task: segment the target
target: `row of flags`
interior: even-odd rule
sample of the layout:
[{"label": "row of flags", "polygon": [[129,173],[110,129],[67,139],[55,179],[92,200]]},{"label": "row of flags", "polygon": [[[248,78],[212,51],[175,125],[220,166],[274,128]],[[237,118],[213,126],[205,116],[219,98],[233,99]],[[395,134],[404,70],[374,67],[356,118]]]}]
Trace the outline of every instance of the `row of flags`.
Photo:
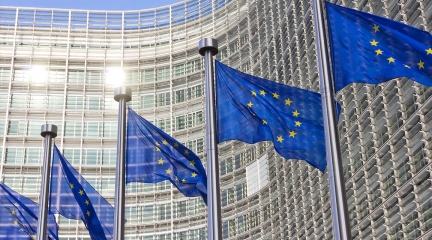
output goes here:
[{"label": "row of flags", "polygon": [[[218,142],[237,140],[252,144],[262,141],[272,141],[276,150],[283,158],[304,160],[324,173],[326,166],[323,116],[320,94],[245,74],[216,61]],[[335,88],[337,92],[351,83],[380,83],[399,77],[407,77],[426,86],[432,86],[432,38],[431,34],[401,23],[366,13],[346,8],[326,2],[330,36]],[[207,203],[207,181],[206,172],[198,156],[182,144],[133,111],[129,108],[127,125],[126,172],[126,183],[136,182],[153,183],[169,180],[186,197],[201,197]],[[63,156],[54,144],[50,190],[50,201],[48,223],[48,239],[58,239],[58,227],[53,214],[58,214],[64,217],[83,221],[92,239],[111,239],[114,225],[114,207],[96,191]],[[3,184],[0,184],[0,238],[21,239],[34,239],[36,234],[38,206],[35,202],[17,193]],[[340,114],[340,105],[335,101],[336,108]]]}]

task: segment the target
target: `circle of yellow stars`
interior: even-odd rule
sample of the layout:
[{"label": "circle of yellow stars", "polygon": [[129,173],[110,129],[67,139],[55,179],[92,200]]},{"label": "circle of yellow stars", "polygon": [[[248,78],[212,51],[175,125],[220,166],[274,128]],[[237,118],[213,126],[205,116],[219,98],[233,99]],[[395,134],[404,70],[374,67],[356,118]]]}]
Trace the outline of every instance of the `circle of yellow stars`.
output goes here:
[{"label": "circle of yellow stars", "polygon": [[[289,98],[288,98],[283,101],[285,101],[285,105],[290,106],[291,106],[292,100]],[[292,115],[295,117],[299,117],[300,113],[298,110],[296,110],[292,112]],[[285,140],[282,135],[278,136],[277,137],[277,141],[281,143]],[[294,138],[297,133],[294,130],[289,132],[289,137],[293,137]],[[280,95],[278,93],[274,92],[273,94],[272,92],[272,97],[276,99],[279,99]],[[262,97],[266,96],[267,92],[264,90],[259,90],[259,95],[264,96]],[[249,103],[247,103],[247,105],[250,109],[251,108],[255,105],[251,102],[253,101],[249,101]],[[302,123],[299,121],[295,121],[295,125],[296,127],[300,127]],[[251,92],[252,96],[256,97],[258,96],[257,92],[252,90]],[[264,119],[262,119],[262,124],[264,125],[268,125],[268,122]],[[378,44],[379,43],[374,41],[373,45],[374,44]],[[383,52],[379,53],[382,54],[382,53]],[[254,116],[256,115],[254,114],[253,114]]]},{"label": "circle of yellow stars", "polygon": [[[418,69],[423,69],[425,68],[424,64],[426,63],[421,60],[416,64],[418,65]],[[383,55],[384,51],[378,48],[378,49],[374,51],[376,54],[376,56]],[[379,27],[381,27],[375,24],[374,23],[373,29],[374,33],[380,32]],[[370,44],[375,47],[378,47],[379,42],[377,42],[374,38],[371,42],[370,40]],[[390,58],[387,58],[388,62],[388,64],[395,63],[396,59],[392,57],[388,57]],[[432,48],[429,48],[425,50],[427,54],[427,55],[432,54]],[[409,69],[412,67],[407,64],[403,64],[404,67]]]}]

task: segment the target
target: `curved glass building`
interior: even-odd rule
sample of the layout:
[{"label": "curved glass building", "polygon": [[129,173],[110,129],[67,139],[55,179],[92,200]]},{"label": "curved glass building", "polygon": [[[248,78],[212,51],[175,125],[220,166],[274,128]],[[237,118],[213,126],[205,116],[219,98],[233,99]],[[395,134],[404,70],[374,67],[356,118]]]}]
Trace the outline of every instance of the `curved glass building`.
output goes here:
[{"label": "curved glass building", "polygon": [[[113,88],[124,76],[124,84],[132,89],[133,95],[129,106],[196,152],[204,162],[205,104],[203,61],[197,50],[199,40],[208,36],[219,40],[219,54],[215,57],[230,66],[257,76],[315,91],[319,90],[314,29],[311,1],[297,0],[190,0],[160,8],[135,11],[97,11],[0,7],[0,124],[1,144],[0,181],[37,201],[41,178],[42,140],[39,134],[42,123],[56,124],[60,129],[55,141],[66,157],[104,197],[113,203],[114,197],[117,120],[117,104],[113,99]],[[432,89],[403,78],[378,85],[352,84],[338,93],[337,98],[343,106],[339,127],[350,219],[354,239],[432,239],[432,189],[431,185],[432,141]],[[301,161],[288,161],[277,155],[270,142],[250,145],[239,142],[227,142],[219,145],[223,226],[224,239],[333,239],[328,177]],[[131,184],[127,186],[126,222],[126,239],[156,240],[167,239],[206,239],[206,207],[200,198],[185,198],[167,182],[156,184]],[[432,1],[426,0],[331,0],[337,4],[391,18],[427,31],[432,31]],[[81,222],[59,218],[61,239],[89,239],[87,231]]]}]

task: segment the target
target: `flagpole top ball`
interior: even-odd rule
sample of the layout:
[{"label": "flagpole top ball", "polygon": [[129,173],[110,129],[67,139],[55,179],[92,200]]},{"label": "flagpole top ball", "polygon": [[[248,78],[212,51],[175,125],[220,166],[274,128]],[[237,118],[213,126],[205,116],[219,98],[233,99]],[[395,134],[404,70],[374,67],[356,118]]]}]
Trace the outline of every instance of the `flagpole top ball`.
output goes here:
[{"label": "flagpole top ball", "polygon": [[130,88],[122,86],[123,87],[118,87],[114,89],[114,98],[117,102],[121,99],[125,99],[126,102],[129,102],[131,99],[131,94],[132,92]]},{"label": "flagpole top ball", "polygon": [[205,38],[199,41],[199,45],[198,49],[200,54],[203,56],[205,55],[205,52],[209,50],[212,51],[212,54],[215,55],[218,53],[218,41],[215,39],[209,38]]},{"label": "flagpole top ball", "polygon": [[52,136],[52,138],[55,138],[57,135],[57,129],[58,129],[56,125],[50,124],[45,124],[41,126],[41,136],[44,137],[48,134]]}]

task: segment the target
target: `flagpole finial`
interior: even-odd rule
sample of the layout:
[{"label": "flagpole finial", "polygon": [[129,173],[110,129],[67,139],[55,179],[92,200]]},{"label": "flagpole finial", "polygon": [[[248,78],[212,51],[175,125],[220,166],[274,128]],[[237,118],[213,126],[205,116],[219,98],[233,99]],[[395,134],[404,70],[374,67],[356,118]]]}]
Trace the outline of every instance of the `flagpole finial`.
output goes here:
[{"label": "flagpole finial", "polygon": [[118,87],[114,89],[114,98],[117,102],[121,99],[124,98],[126,102],[129,102],[131,99],[131,94],[132,92],[130,88],[129,87],[121,86],[123,87]]},{"label": "flagpole finial", "polygon": [[209,50],[211,51],[213,55],[216,55],[218,52],[218,42],[216,39],[210,38],[205,38],[201,40],[200,39],[198,49],[200,54],[203,56],[204,56],[206,51]]},{"label": "flagpole finial", "polygon": [[44,137],[48,134],[52,136],[52,138],[55,138],[57,135],[57,129],[58,129],[56,125],[52,124],[45,124],[41,126],[41,134],[39,134],[43,137]]}]

